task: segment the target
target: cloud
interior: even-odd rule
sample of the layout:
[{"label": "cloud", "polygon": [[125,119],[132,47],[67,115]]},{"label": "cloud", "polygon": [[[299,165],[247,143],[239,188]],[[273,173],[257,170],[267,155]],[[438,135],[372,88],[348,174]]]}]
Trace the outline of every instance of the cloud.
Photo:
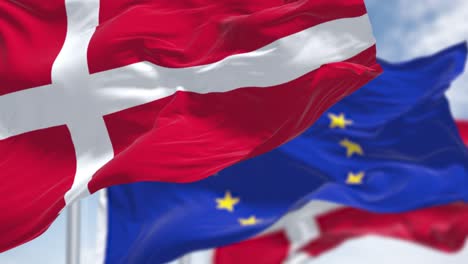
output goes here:
[{"label": "cloud", "polygon": [[[376,36],[379,52],[379,56],[390,61],[397,61],[408,60],[416,57],[428,55],[460,42],[468,40],[468,27],[467,23],[468,13],[468,0],[407,0],[387,1],[385,9],[392,11],[382,14],[381,10],[383,8],[381,0],[367,0],[366,3],[368,7]],[[452,112],[456,118],[468,119],[468,73],[465,72],[463,76],[457,80],[447,94],[451,104]]]},{"label": "cloud", "polygon": [[[405,46],[406,56],[415,56],[426,55],[435,52],[440,49],[458,42],[468,39],[468,27],[466,23],[468,16],[468,1],[464,0],[439,1],[433,0],[411,0],[413,1],[400,0],[398,8],[401,12],[400,18],[401,22],[397,23],[398,27],[393,34],[397,37],[400,36]],[[401,27],[408,24],[412,25],[408,27]]]}]

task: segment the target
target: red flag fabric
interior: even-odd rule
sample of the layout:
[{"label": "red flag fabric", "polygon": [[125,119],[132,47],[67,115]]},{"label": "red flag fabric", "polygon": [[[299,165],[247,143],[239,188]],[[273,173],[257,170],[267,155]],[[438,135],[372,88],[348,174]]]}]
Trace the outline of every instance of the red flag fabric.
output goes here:
[{"label": "red flag fabric", "polygon": [[[230,264],[239,263],[254,264],[307,263],[326,253],[331,254],[336,247],[355,238],[371,235],[389,238],[395,240],[403,240],[429,247],[442,252],[456,252],[462,249],[468,236],[468,204],[458,203],[397,214],[378,214],[346,207],[338,208],[320,203],[312,203],[300,210],[300,214],[286,216],[280,228],[276,227],[264,234],[242,242],[210,250],[193,253],[187,256],[193,264]],[[317,207],[323,207],[324,210],[317,211]]]},{"label": "red flag fabric", "polygon": [[458,129],[462,138],[467,146],[468,146],[468,121],[462,120],[458,120],[456,123],[458,127]]},{"label": "red flag fabric", "polygon": [[375,44],[363,0],[314,0],[294,1],[272,0],[186,0],[182,1],[154,0],[53,0],[46,1],[18,0],[0,2],[0,48],[2,56],[0,63],[0,173],[1,185],[0,252],[32,239],[44,231],[66,205],[81,197],[111,185],[141,181],[189,182],[207,177],[228,166],[267,151],[293,138],[314,122],[328,107],[366,83],[381,72],[375,58]]}]

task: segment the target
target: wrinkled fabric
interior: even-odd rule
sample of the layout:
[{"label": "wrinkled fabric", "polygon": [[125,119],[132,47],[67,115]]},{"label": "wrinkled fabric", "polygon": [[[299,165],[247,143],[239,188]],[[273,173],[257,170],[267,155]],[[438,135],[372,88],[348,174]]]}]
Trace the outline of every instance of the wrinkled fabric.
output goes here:
[{"label": "wrinkled fabric", "polygon": [[463,72],[467,53],[465,43],[447,49],[431,56],[397,64],[392,64],[382,61],[384,73],[375,80],[329,109],[314,125],[294,140],[268,153],[227,168],[211,177],[195,183],[185,184],[157,183],[145,183],[117,186],[108,189],[108,229],[106,263],[161,263],[198,249],[217,247],[245,239],[264,230],[286,213],[297,208],[314,199],[330,201],[376,212],[399,212],[457,201],[468,201],[468,150],[461,139],[444,95],[453,80]]},{"label": "wrinkled fabric", "polygon": [[0,191],[2,197],[0,201],[0,253],[28,241],[44,232],[66,205],[108,186],[142,181],[191,182],[205,178],[231,165],[269,151],[297,136],[315,122],[326,109],[365,84],[381,72],[375,56],[375,42],[363,0],[308,0],[302,1],[262,0],[223,1],[207,0],[53,0],[49,1],[15,0],[0,2]]}]

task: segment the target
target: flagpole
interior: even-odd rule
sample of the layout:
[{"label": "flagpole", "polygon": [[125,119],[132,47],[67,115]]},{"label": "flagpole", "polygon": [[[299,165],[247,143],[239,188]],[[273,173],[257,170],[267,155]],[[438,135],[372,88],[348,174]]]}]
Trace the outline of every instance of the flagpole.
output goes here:
[{"label": "flagpole", "polygon": [[81,218],[80,207],[80,201],[76,201],[69,206],[67,210],[67,237],[66,246],[66,264],[80,264],[80,227],[81,223],[80,222]]}]

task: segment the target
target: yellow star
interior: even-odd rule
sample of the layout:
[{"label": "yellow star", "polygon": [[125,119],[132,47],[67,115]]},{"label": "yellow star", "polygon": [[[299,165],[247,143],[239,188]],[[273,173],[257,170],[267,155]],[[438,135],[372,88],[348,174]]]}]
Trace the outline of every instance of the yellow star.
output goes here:
[{"label": "yellow star", "polygon": [[329,127],[332,128],[336,128],[336,127],[340,128],[345,129],[347,125],[350,125],[354,122],[351,120],[346,119],[344,114],[342,113],[339,114],[341,115],[336,115],[332,113],[329,113],[328,116],[330,120],[330,124]]},{"label": "yellow star", "polygon": [[217,198],[216,201],[217,205],[217,209],[225,209],[230,212],[233,212],[234,208],[234,206],[238,203],[239,203],[240,200],[241,199],[232,197],[230,192],[228,191],[226,191],[225,196],[222,198]]},{"label": "yellow star", "polygon": [[260,222],[261,221],[254,216],[249,216],[251,217],[244,219],[246,218],[240,218],[238,219],[241,226],[251,226],[256,224]]},{"label": "yellow star", "polygon": [[351,157],[354,154],[363,155],[363,151],[360,145],[354,142],[347,140],[349,139],[345,139],[341,141],[340,140],[340,145],[346,148],[346,153],[347,157]]},{"label": "yellow star", "polygon": [[352,185],[357,185],[362,184],[363,179],[365,174],[363,173],[365,172],[360,172],[355,174],[351,172],[349,172],[347,178],[346,183]]}]

